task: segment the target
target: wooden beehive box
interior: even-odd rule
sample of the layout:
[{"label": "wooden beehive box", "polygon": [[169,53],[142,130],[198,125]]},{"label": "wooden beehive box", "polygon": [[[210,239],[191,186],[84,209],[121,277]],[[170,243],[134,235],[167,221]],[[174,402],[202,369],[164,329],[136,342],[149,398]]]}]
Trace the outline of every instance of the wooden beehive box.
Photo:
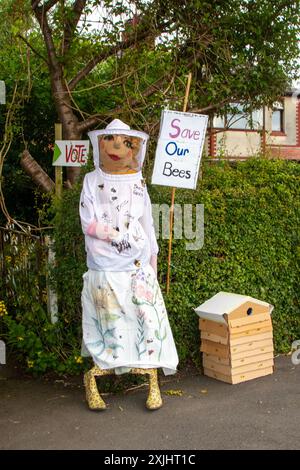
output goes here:
[{"label": "wooden beehive box", "polygon": [[201,334],[201,349],[203,356],[204,375],[233,384],[242,382],[273,373],[274,362],[273,357],[273,337],[271,317],[273,306],[267,303],[248,296],[224,292],[220,292],[194,310],[200,316],[199,327]]}]

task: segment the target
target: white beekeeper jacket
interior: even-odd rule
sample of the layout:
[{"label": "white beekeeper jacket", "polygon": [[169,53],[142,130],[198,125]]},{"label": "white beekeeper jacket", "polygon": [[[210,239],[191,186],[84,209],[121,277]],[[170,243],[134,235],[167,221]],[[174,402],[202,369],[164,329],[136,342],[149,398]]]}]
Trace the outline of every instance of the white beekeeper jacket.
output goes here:
[{"label": "white beekeeper jacket", "polygon": [[[92,142],[95,170],[85,175],[80,200],[80,216],[82,228],[85,238],[85,247],[87,255],[87,267],[92,270],[103,271],[128,271],[149,265],[151,255],[158,254],[158,249],[153,222],[151,203],[146,186],[143,179],[141,170],[145,155],[148,136],[143,132],[132,130],[120,120],[116,119],[104,129],[93,131],[88,134]],[[102,171],[99,165],[99,157],[98,136],[107,134],[123,134],[142,138],[142,143],[138,157],[140,169],[137,173],[125,174],[109,174]],[[111,233],[117,233],[118,236],[110,236]]]}]

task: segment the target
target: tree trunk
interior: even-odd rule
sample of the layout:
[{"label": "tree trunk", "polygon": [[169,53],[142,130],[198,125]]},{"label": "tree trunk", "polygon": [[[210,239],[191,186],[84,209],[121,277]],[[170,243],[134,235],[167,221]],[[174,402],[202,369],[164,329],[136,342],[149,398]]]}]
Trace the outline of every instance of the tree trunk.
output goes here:
[{"label": "tree trunk", "polygon": [[[62,125],[63,133],[63,140],[81,140],[81,134],[78,128],[78,119],[71,107],[71,100],[66,86],[63,81],[63,73],[60,66],[60,70],[55,71],[55,70],[50,71],[51,73],[51,83],[54,100],[59,119]],[[72,186],[76,181],[80,173],[80,167],[67,167],[67,187]]]},{"label": "tree trunk", "polygon": [[55,187],[55,183],[53,181],[35,160],[26,149],[21,155],[21,165],[26,173],[30,176],[40,189],[46,193],[54,191]]}]

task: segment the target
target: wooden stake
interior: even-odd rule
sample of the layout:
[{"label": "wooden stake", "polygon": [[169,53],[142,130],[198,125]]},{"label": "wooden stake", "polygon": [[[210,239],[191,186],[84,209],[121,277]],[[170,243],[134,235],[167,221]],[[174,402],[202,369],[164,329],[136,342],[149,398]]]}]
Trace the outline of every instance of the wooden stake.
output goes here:
[{"label": "wooden stake", "polygon": [[[62,191],[63,180],[63,176],[62,167],[60,166],[55,166],[55,193],[57,197],[61,197]],[[55,126],[55,140],[62,140],[62,124],[60,123],[56,123]]]},{"label": "wooden stake", "polygon": [[262,138],[262,149],[263,157],[267,156],[266,155],[266,114],[265,105],[263,105],[263,121]]},{"label": "wooden stake", "polygon": [[[170,278],[170,270],[171,260],[172,246],[173,230],[174,208],[175,192],[176,188],[174,187],[172,188],[171,199],[171,203],[169,224],[170,228],[169,244],[168,257],[167,283],[167,287],[166,291],[168,295],[169,292]],[[189,72],[187,83],[185,95],[183,108],[183,112],[186,112],[188,101],[191,83],[192,78],[192,74],[190,73]]]}]

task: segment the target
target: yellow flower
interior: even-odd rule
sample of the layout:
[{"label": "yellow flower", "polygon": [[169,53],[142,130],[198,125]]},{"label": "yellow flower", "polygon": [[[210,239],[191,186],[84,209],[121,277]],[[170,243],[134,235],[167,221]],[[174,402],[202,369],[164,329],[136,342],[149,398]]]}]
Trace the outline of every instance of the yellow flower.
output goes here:
[{"label": "yellow flower", "polygon": [[27,360],[27,362],[28,368],[32,368],[34,364],[34,361],[30,360]]},{"label": "yellow flower", "polygon": [[76,363],[80,364],[83,363],[83,360],[81,356],[75,356],[75,359]]},{"label": "yellow flower", "polygon": [[25,339],[21,336],[18,336],[17,339],[18,341],[22,341]]},{"label": "yellow flower", "polygon": [[10,263],[12,259],[11,256],[5,256],[5,259],[7,263]]},{"label": "yellow flower", "polygon": [[8,314],[7,310],[6,309],[4,301],[0,301],[0,316],[3,316]]}]

